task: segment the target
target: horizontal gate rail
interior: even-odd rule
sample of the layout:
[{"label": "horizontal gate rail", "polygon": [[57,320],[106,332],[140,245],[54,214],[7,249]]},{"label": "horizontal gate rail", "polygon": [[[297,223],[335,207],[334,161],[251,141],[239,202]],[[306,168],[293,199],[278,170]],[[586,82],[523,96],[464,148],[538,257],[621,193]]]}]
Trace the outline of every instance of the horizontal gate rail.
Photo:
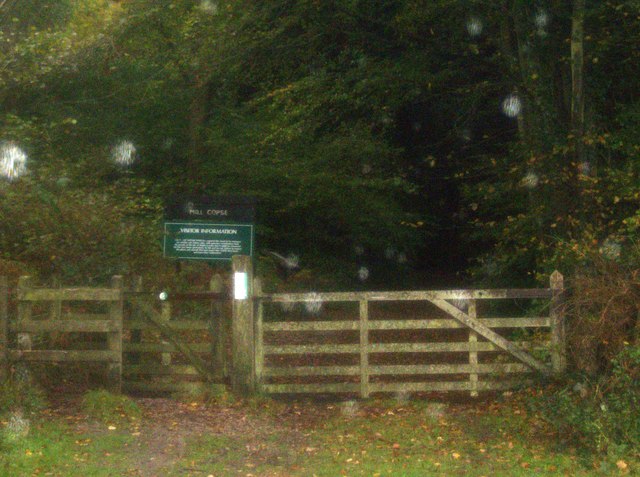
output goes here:
[{"label": "horizontal gate rail", "polygon": [[509,289],[459,290],[411,291],[383,292],[342,292],[308,293],[278,293],[256,297],[265,302],[312,302],[316,301],[329,302],[358,302],[362,300],[371,301],[421,301],[437,299],[451,300],[466,299],[472,300],[519,299],[551,298],[553,294],[552,288],[542,288],[538,289]]}]

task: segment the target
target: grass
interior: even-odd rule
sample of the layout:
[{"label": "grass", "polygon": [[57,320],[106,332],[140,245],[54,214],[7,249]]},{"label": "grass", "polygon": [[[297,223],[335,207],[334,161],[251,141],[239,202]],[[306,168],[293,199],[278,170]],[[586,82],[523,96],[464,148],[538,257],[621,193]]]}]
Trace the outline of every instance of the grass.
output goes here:
[{"label": "grass", "polygon": [[[136,423],[109,430],[114,416],[122,417],[123,403],[113,396],[98,400],[94,395],[93,401],[112,403],[114,412],[98,412],[95,416],[108,416],[99,423],[82,413],[64,417],[55,416],[39,420],[27,437],[5,444],[0,455],[0,476],[50,475],[55,476],[124,476],[128,475],[199,476],[339,476],[492,476],[588,476],[637,475],[640,463],[630,460],[609,460],[605,457],[591,456],[586,458],[560,440],[518,400],[471,405],[451,404],[444,406],[426,401],[367,401],[346,405],[336,402],[282,402],[266,399],[205,405],[196,403],[162,402],[162,412],[141,412]],[[192,417],[205,425],[196,432],[187,424]],[[205,427],[218,421],[225,425]],[[154,467],[142,467],[151,460]]]},{"label": "grass", "polygon": [[125,476],[131,466],[131,458],[125,458],[127,449],[132,437],[124,433],[98,432],[77,433],[72,425],[60,421],[40,424],[26,437],[8,444],[4,443],[0,460],[0,477],[11,477],[41,475],[66,477],[111,476]]},{"label": "grass", "polygon": [[106,424],[120,424],[129,423],[137,420],[141,417],[141,412],[137,404],[127,396],[115,394],[105,390],[100,389],[90,391],[85,394],[82,404],[83,410],[87,413],[89,417]]}]

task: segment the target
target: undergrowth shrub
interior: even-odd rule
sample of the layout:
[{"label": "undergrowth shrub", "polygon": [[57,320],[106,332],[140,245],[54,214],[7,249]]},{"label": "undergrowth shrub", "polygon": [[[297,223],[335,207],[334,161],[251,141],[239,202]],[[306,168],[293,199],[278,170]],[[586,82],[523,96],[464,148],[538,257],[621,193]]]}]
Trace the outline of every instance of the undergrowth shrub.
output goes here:
[{"label": "undergrowth shrub", "polygon": [[570,294],[566,303],[566,313],[568,317],[568,330],[567,341],[569,357],[576,370],[595,376],[611,373],[613,360],[627,344],[638,344],[640,328],[638,321],[640,314],[640,269],[635,266],[625,265],[595,256],[590,267],[584,269],[570,281]]},{"label": "undergrowth shrub", "polygon": [[129,397],[122,395],[114,394],[105,390],[93,390],[86,393],[83,399],[82,405],[85,412],[92,418],[106,424],[121,424],[130,423],[137,420],[141,417],[141,411],[138,405]]},{"label": "undergrowth shrub", "polygon": [[611,362],[612,368],[610,373],[594,378],[585,374],[574,375],[563,384],[554,388],[549,388],[543,393],[532,398],[529,403],[531,408],[552,426],[560,439],[568,443],[576,444],[584,450],[618,456],[630,453],[636,457],[640,456],[640,346],[627,345]]},{"label": "undergrowth shrub", "polygon": [[568,354],[571,372],[563,383],[557,384],[531,400],[530,404],[557,432],[558,437],[591,452],[603,453],[612,456],[626,454],[640,455],[640,271],[638,258],[624,262],[592,256],[589,264],[572,278],[565,308],[568,322],[567,339]]},{"label": "undergrowth shrub", "polygon": [[36,385],[29,381],[24,381],[10,377],[0,384],[0,417],[6,416],[10,413],[20,411],[23,415],[28,415],[43,409],[46,405],[45,393]]}]

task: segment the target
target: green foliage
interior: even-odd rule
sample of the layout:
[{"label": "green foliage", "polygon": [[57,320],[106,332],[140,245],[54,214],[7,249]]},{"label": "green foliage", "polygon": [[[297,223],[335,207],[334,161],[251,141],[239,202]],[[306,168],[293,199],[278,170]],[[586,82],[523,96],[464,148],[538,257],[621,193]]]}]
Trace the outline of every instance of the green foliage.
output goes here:
[{"label": "green foliage", "polygon": [[559,439],[567,443],[577,443],[585,450],[606,453],[615,458],[627,454],[637,457],[640,444],[640,346],[628,346],[612,361],[613,367],[611,374],[594,379],[583,376],[576,376],[561,387],[549,389],[542,394],[531,399],[530,406],[537,412],[555,429]]},{"label": "green foliage", "polygon": [[35,412],[42,410],[46,405],[46,400],[44,392],[36,385],[26,380],[14,376],[0,383],[0,418],[4,419],[8,417],[9,413],[20,411],[23,415],[28,416]]},{"label": "green foliage", "polygon": [[[105,0],[19,3],[14,0],[2,3],[0,103],[7,114],[0,120],[0,140],[18,141],[30,156],[29,168],[40,189],[18,195],[10,220],[19,212],[33,214],[38,195],[50,217],[57,217],[55,196],[67,207],[81,208],[83,202],[97,202],[98,223],[112,206],[119,209],[112,221],[123,220],[132,232],[116,231],[108,219],[105,231],[119,251],[133,250],[120,266],[92,243],[105,237],[91,231],[78,237],[67,255],[74,261],[81,247],[100,273],[81,263],[63,271],[34,246],[46,232],[24,232],[2,249],[6,260],[20,261],[41,271],[83,278],[135,269],[156,256],[141,254],[133,236],[151,237],[163,201],[174,194],[254,194],[259,200],[257,233],[260,245],[284,252],[294,250],[317,269],[327,255],[355,267],[354,245],[366,247],[368,261],[382,263],[386,248],[399,249],[421,267],[466,268],[473,259],[477,279],[493,285],[530,285],[558,267],[567,275],[583,265],[582,257],[612,240],[626,249],[640,225],[637,160],[638,98],[638,2],[587,2],[585,41],[585,91],[588,107],[584,136],[578,139],[571,132],[570,36],[573,11],[569,2],[471,2],[455,0],[314,1],[310,0],[203,2],[188,0],[113,2]],[[114,143],[131,139],[139,153],[125,180],[118,179],[109,155]],[[503,98],[517,91],[524,107],[519,118],[508,118],[499,111]],[[51,184],[71,178],[76,197],[60,192]],[[125,204],[130,200],[137,204],[149,201],[143,218]],[[471,34],[466,25],[472,17],[480,22],[482,31]],[[65,256],[52,241],[42,240],[58,257]],[[1,200],[19,186],[3,184]],[[63,232],[53,231],[56,244]]]},{"label": "green foliage", "polygon": [[104,390],[94,390],[86,393],[83,399],[82,404],[83,410],[87,413],[89,417],[108,425],[131,423],[141,418],[141,411],[138,405],[129,397],[122,395],[117,395]]},{"label": "green foliage", "polygon": [[5,190],[5,194],[0,197],[0,213],[4,218],[3,233],[0,238],[2,258],[23,263],[36,270],[44,278],[54,276],[66,283],[107,283],[113,274],[129,275],[136,273],[142,275],[150,273],[162,266],[158,217],[160,208],[155,200],[147,195],[149,187],[144,181],[121,181],[100,191],[76,188],[67,186],[68,176],[58,180],[42,183],[29,179],[23,179]]}]

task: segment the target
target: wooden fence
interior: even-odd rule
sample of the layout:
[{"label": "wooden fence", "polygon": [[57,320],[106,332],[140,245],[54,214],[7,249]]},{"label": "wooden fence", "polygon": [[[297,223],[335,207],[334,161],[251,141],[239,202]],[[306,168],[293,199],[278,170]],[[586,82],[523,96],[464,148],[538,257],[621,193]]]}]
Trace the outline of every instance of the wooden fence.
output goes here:
[{"label": "wooden fence", "polygon": [[6,277],[0,277],[0,378],[6,377],[10,363],[20,361],[54,363],[95,363],[106,366],[106,385],[114,391],[147,392],[173,392],[196,388],[207,382],[223,382],[228,372],[226,345],[230,318],[219,300],[207,305],[202,298],[209,301],[224,294],[221,276],[212,279],[210,292],[185,294],[181,304],[194,300],[192,295],[197,295],[199,312],[181,313],[178,299],[163,301],[157,311],[157,294],[143,292],[140,281],[132,289],[124,289],[121,277],[113,277],[111,288],[53,288],[35,287],[30,277],[20,277],[15,295],[16,319],[9,319],[9,290]]},{"label": "wooden fence", "polygon": [[[15,360],[54,362],[97,362],[106,364],[108,384],[115,390],[154,392],[176,391],[202,383],[225,382],[227,377],[236,393],[245,395],[260,391],[270,394],[347,393],[365,397],[379,393],[463,391],[477,396],[478,392],[509,388],[519,379],[534,372],[545,374],[561,373],[565,368],[564,318],[562,313],[563,279],[558,271],[551,275],[549,289],[519,289],[332,293],[262,293],[260,283],[252,277],[251,260],[247,257],[233,257],[233,273],[248,278],[248,297],[233,300],[229,311],[213,299],[228,300],[220,277],[213,281],[209,292],[184,293],[182,298],[211,300],[213,310],[179,311],[179,295],[162,303],[158,312],[155,294],[150,302],[139,285],[125,291],[120,277],[114,277],[111,288],[34,288],[27,276],[20,279],[17,291],[17,320],[9,320],[6,279],[0,276],[0,372],[6,374],[7,364]],[[100,335],[91,349],[32,348],[31,336],[62,333]],[[512,300],[537,300],[538,316],[495,315],[495,308],[486,304]],[[291,306],[307,305],[308,311],[290,311]],[[44,345],[61,342],[51,338]]]},{"label": "wooden fence", "polygon": [[[4,285],[3,311],[0,315],[3,340],[5,374],[8,361],[45,362],[97,362],[106,364],[106,378],[108,386],[115,391],[120,391],[122,371],[123,294],[121,277],[113,277],[111,288],[33,288],[30,277],[21,277],[18,283],[17,294],[17,320],[11,321],[6,310],[7,297],[6,278],[1,281]],[[83,342],[94,346],[87,349],[63,349],[58,346],[62,341],[54,338],[61,333],[76,333],[100,335],[104,340],[88,340]],[[42,341],[45,349],[34,349],[34,337],[44,335],[50,335]],[[10,348],[9,332],[15,335],[15,349]],[[70,307],[62,307],[67,302]],[[38,313],[33,313],[36,306]]]},{"label": "wooden fence", "polygon": [[[550,288],[543,289],[461,290],[435,291],[298,294],[275,294],[258,296],[258,311],[256,319],[256,379],[258,389],[268,394],[291,393],[341,393],[356,394],[365,398],[375,393],[466,391],[475,396],[481,391],[505,389],[513,386],[520,380],[511,378],[535,372],[546,374],[562,372],[565,366],[564,351],[564,322],[560,305],[563,288],[562,276],[556,271],[551,278]],[[504,317],[478,316],[479,302],[515,299],[543,299],[548,305],[544,316]],[[327,309],[328,318],[309,317],[309,312],[298,313],[296,319],[282,320],[283,313],[274,309],[268,310],[269,304],[280,304],[289,310],[296,303],[306,304],[311,309],[338,303],[358,304],[351,312],[355,319],[345,319],[345,310],[333,314]],[[392,309],[408,303],[426,303],[433,304],[440,314],[425,310],[399,319]],[[392,303],[392,308],[378,311],[372,320],[371,311],[373,306]],[[464,300],[466,311],[452,304],[452,300]],[[395,319],[384,317],[391,311]],[[274,319],[272,315],[280,315],[280,319]]]}]

